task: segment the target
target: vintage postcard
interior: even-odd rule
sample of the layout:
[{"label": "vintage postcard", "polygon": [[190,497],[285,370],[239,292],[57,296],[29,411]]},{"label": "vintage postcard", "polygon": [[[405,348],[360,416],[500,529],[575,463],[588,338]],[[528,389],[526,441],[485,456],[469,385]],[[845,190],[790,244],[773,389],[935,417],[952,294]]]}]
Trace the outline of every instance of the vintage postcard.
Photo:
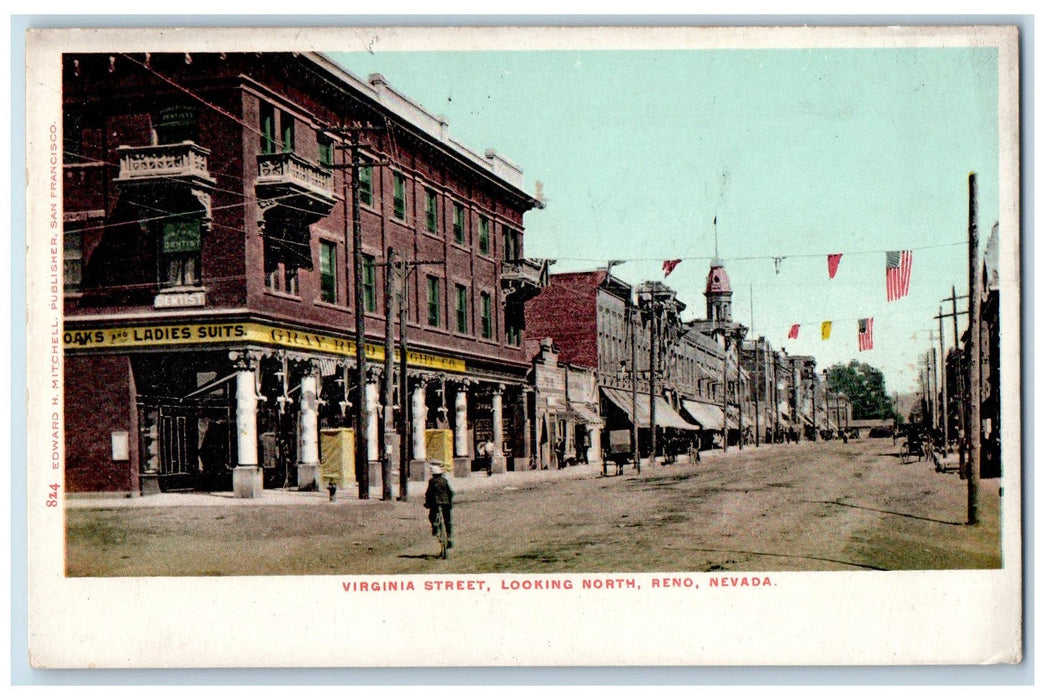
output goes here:
[{"label": "vintage postcard", "polygon": [[31,30],[27,37],[27,168],[29,652],[35,668],[546,666],[984,665],[1022,660],[1019,37],[1016,26],[900,27],[572,27]]}]

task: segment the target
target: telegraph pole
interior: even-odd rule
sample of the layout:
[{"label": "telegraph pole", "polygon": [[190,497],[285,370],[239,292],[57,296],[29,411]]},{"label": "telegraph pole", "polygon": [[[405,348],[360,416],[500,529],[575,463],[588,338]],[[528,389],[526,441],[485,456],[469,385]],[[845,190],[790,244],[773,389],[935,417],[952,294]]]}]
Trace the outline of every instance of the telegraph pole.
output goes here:
[{"label": "telegraph pole", "polygon": [[638,437],[637,414],[637,361],[635,307],[631,292],[629,292],[629,323],[631,346],[631,394],[632,416],[632,459],[638,473],[641,473],[640,456]]},{"label": "telegraph pole", "polygon": [[[359,499],[369,499],[369,451],[368,446],[369,418],[366,405],[365,305],[363,283],[362,234],[360,212],[360,190],[359,169],[364,166],[360,158],[359,134],[364,131],[373,132],[383,131],[385,127],[361,126],[330,127],[330,132],[348,141],[339,147],[343,154],[342,163],[333,167],[350,171],[350,176],[343,177],[343,192],[345,236],[347,245],[349,221],[348,206],[351,201],[351,218],[354,300],[357,399],[354,403],[355,463]],[[384,165],[388,163],[367,163],[371,166]]]},{"label": "telegraph pole", "polygon": [[397,305],[399,320],[400,350],[399,365],[400,444],[399,451],[400,468],[398,501],[408,501],[410,427],[409,410],[407,325],[407,275],[405,263],[396,261],[394,267],[398,289]]},{"label": "telegraph pole", "polygon": [[976,173],[970,173],[968,178],[969,194],[969,249],[968,253],[969,299],[969,346],[970,354],[968,368],[969,410],[967,433],[967,440],[969,447],[968,470],[968,525],[975,525],[979,524],[978,511],[978,498],[980,467],[981,388],[980,381],[980,280],[978,260],[977,198]]},{"label": "telegraph pole", "polygon": [[658,321],[658,313],[655,302],[651,296],[649,308],[650,330],[649,386],[649,406],[650,432],[651,448],[649,460],[649,467],[655,465],[657,444],[656,425],[656,406],[655,402],[656,392],[657,329]]},{"label": "telegraph pole", "polygon": [[[390,247],[387,250],[384,273],[385,319],[384,360],[384,377],[382,397],[383,411],[382,425],[384,438],[381,446],[382,500],[392,500],[392,445],[395,432],[393,423],[395,402],[393,378],[394,368],[394,339],[395,301],[393,291],[394,259],[396,255],[394,248]],[[401,463],[400,472],[405,467]]]},{"label": "telegraph pole", "polygon": [[[408,279],[410,272],[418,266],[429,265],[444,265],[446,260],[432,260],[410,261],[398,260],[393,249],[389,247],[389,275],[394,269],[395,275],[399,330],[399,381],[400,435],[399,458],[400,464],[398,501],[408,501],[410,428],[411,427],[408,378],[408,334],[407,330],[408,304]],[[386,368],[390,366],[394,351],[390,351],[386,345]],[[389,389],[386,406],[391,406],[393,392]],[[390,316],[386,316],[386,322],[391,329],[392,321]],[[386,334],[386,344],[390,338]]]},{"label": "telegraph pole", "polygon": [[366,373],[364,293],[363,284],[362,234],[361,227],[359,187],[359,169],[361,165],[359,158],[359,141],[358,130],[351,130],[351,179],[353,260],[355,336],[358,397],[355,403],[356,434],[355,445],[355,462],[359,499],[369,499],[369,468],[368,453],[369,417],[366,408]]},{"label": "telegraph pole", "polygon": [[742,339],[738,335],[735,339],[737,370],[736,390],[738,414],[738,450],[742,451],[744,442],[743,427],[743,400],[744,398],[741,379],[742,375],[741,364],[741,351]]},{"label": "telegraph pole", "polygon": [[723,334],[723,362],[722,385],[722,396],[723,428],[722,432],[723,438],[723,453],[728,452],[728,361],[729,339],[725,332]]},{"label": "telegraph pole", "polygon": [[938,309],[938,337],[940,356],[941,411],[942,425],[944,443],[943,448],[945,456],[949,454],[950,437],[949,436],[949,401],[947,385],[946,358],[944,351],[943,324],[942,304]]}]

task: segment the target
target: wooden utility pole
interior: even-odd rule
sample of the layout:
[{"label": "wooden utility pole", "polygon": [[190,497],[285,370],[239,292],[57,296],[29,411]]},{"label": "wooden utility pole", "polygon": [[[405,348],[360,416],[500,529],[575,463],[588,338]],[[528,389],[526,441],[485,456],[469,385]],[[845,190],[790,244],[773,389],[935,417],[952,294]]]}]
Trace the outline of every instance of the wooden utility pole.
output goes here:
[{"label": "wooden utility pole", "polygon": [[636,302],[634,298],[634,292],[629,290],[629,299],[628,303],[629,319],[631,375],[631,398],[632,416],[631,434],[632,460],[638,473],[641,473],[640,453],[638,436],[637,391],[637,366],[636,309]]},{"label": "wooden utility pole", "polygon": [[392,269],[395,271],[398,290],[397,305],[399,320],[399,382],[400,434],[399,457],[400,465],[399,488],[399,501],[408,501],[410,429],[408,373],[407,320],[407,269],[404,263],[397,261]]},{"label": "wooden utility pole", "polygon": [[351,130],[351,160],[350,173],[352,213],[353,271],[356,363],[356,382],[358,389],[358,396],[355,405],[355,464],[358,487],[359,499],[369,499],[369,452],[368,448],[369,418],[366,403],[365,304],[363,284],[362,236],[360,211],[359,148],[359,139],[358,130]]},{"label": "wooden utility pole", "polygon": [[[384,374],[382,402],[383,407],[382,416],[383,439],[381,444],[382,500],[392,500],[392,450],[395,432],[393,423],[395,398],[393,377],[394,371],[394,344],[395,300],[393,284],[395,249],[389,246],[384,267],[384,287],[385,305]],[[405,467],[401,463],[400,472]]]},{"label": "wooden utility pole", "polygon": [[655,464],[657,445],[656,418],[656,405],[655,401],[656,393],[657,347],[659,313],[656,302],[652,297],[652,292],[649,306],[650,336],[649,379],[649,410],[650,432],[650,455],[648,464],[651,468]]},{"label": "wooden utility pole", "polygon": [[944,443],[943,446],[944,456],[948,455],[950,442],[949,429],[949,401],[947,383],[947,377],[946,356],[944,352],[943,323],[943,317],[942,306],[939,306],[937,315],[939,330],[938,337],[940,356],[940,376],[941,398],[941,419]]},{"label": "wooden utility pole", "polygon": [[980,467],[981,395],[980,374],[980,302],[979,247],[978,241],[976,173],[970,173],[968,181],[969,191],[969,241],[968,245],[969,307],[969,346],[968,376],[969,414],[966,433],[969,448],[968,469],[968,525],[975,525],[979,524],[978,511],[978,498]]},{"label": "wooden utility pole", "polygon": [[742,451],[744,442],[743,425],[743,406],[744,394],[742,389],[741,352],[742,339],[738,335],[735,339],[737,374],[737,380],[735,385],[738,413],[738,450]]},{"label": "wooden utility pole", "polygon": [[723,331],[723,356],[722,393],[723,429],[722,431],[723,439],[723,453],[728,452],[728,370],[729,338],[727,334]]}]

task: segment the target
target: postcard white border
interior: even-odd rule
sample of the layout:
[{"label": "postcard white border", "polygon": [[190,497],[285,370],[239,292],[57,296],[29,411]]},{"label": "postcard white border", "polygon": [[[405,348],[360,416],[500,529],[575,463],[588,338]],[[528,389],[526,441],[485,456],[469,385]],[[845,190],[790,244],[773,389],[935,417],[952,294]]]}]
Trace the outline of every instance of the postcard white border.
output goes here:
[{"label": "postcard white border", "polygon": [[[1021,656],[1021,528],[1021,513],[1020,465],[1005,464],[1002,526],[1004,569],[990,571],[770,574],[777,586],[701,596],[687,591],[583,591],[470,595],[462,593],[359,597],[341,592],[342,577],[234,577],[218,579],[64,579],[62,509],[46,508],[46,487],[63,470],[51,468],[53,438],[62,444],[60,410],[55,420],[53,375],[61,376],[61,352],[54,356],[54,327],[61,327],[61,303],[51,309],[51,252],[50,126],[60,122],[60,52],[67,50],[235,51],[240,50],[359,50],[375,44],[381,50],[565,49],[898,46],[998,46],[1000,76],[1002,323],[1006,330],[1019,328],[1019,181],[1018,58],[1014,27],[650,28],[296,28],[291,33],[274,29],[52,30],[31,33],[27,40],[27,247],[28,475],[30,652],[36,666],[78,668],[433,666],[432,648],[445,649],[438,661],[449,666],[982,664],[1015,662]],[[1011,455],[1020,442],[1020,333],[1003,333],[1003,437]],[[297,606],[275,611],[260,602],[286,596],[290,588]],[[441,625],[426,623],[425,612],[438,602]],[[494,585],[504,576],[485,575]]]}]

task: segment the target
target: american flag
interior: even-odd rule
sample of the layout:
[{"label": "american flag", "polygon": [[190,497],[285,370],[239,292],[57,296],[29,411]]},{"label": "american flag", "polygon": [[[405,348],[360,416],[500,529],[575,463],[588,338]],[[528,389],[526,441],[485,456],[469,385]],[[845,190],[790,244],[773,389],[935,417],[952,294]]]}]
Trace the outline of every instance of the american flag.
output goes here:
[{"label": "american flag", "polygon": [[912,262],[912,251],[907,250],[903,251],[888,251],[886,261],[886,275],[887,301],[897,300],[907,295],[909,291]]},{"label": "american flag", "polygon": [[860,352],[873,349],[873,318],[866,318],[858,320],[858,343]]}]

